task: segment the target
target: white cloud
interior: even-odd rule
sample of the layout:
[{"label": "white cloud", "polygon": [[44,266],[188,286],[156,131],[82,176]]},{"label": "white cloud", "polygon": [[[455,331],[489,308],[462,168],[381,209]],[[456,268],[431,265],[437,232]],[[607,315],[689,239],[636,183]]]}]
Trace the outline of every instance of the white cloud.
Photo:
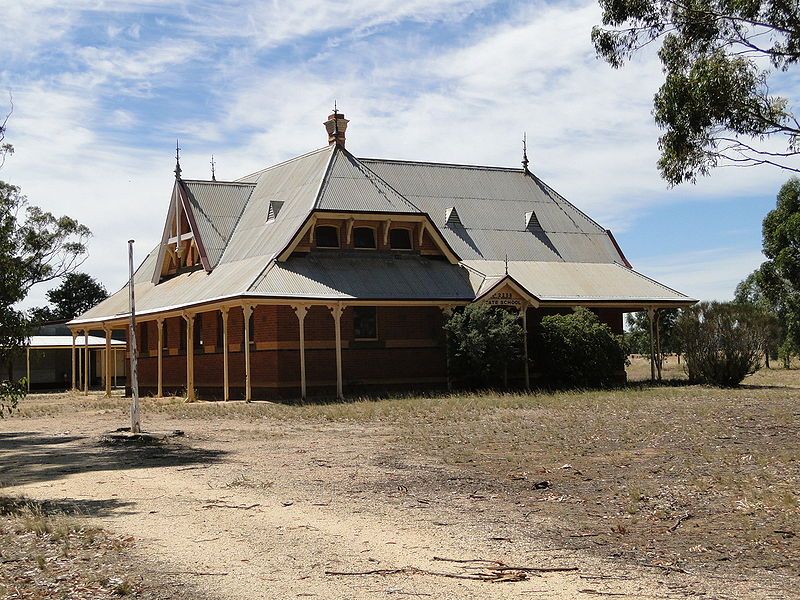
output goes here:
[{"label": "white cloud", "polygon": [[[196,58],[201,47],[199,43],[183,40],[166,40],[133,51],[121,48],[100,48],[92,46],[82,47],[75,52],[75,57],[83,63],[86,69],[78,74],[78,78],[83,84],[98,85],[112,80],[118,83],[124,83],[132,81],[145,81],[152,84],[152,79],[167,72],[171,68]],[[66,81],[72,80],[72,76],[68,75]]]},{"label": "white cloud", "polygon": [[130,128],[137,123],[136,117],[129,111],[118,109],[112,112],[109,120],[109,124],[115,127],[127,129]]},{"label": "white cloud", "polygon": [[[326,144],[322,123],[334,98],[351,120],[347,145],[356,155],[517,166],[521,157],[521,133],[527,131],[533,170],[599,222],[619,231],[631,226],[640,214],[658,205],[740,197],[777,188],[786,174],[775,170],[719,170],[696,186],[668,190],[656,171],[658,133],[649,111],[662,74],[655,55],[644,55],[617,72],[595,58],[589,37],[591,26],[600,20],[595,0],[572,4],[524,6],[499,23],[488,19],[461,31],[455,40],[409,35],[397,25],[412,21],[426,24],[457,23],[489,3],[485,1],[370,0],[282,2],[184,2],[76,0],[72,3],[7,0],[9,19],[0,19],[0,52],[6,51],[10,32],[26,36],[10,59],[23,66],[43,48],[59,48],[69,68],[30,80],[25,69],[3,71],[0,82],[13,85],[17,107],[9,133],[18,150],[1,175],[22,186],[33,202],[88,223],[95,233],[86,270],[100,277],[110,289],[120,286],[125,276],[125,240],[133,236],[142,255],[157,238],[171,187],[172,148],[154,148],[135,138],[125,144],[102,133],[107,128],[150,127],[149,133],[174,132],[182,137],[184,173],[190,177],[208,177],[210,154],[215,154],[220,178],[230,179]],[[635,264],[645,272],[697,297],[723,298],[760,258],[733,248],[729,254],[654,258]],[[137,111],[137,96],[153,97],[174,74],[192,82],[195,105],[208,107],[207,117],[187,119]],[[69,38],[78,23],[97,13],[113,13],[120,20],[98,26],[109,42],[86,45]],[[168,95],[156,98],[163,106],[178,101],[181,90],[171,87]],[[299,42],[313,38],[313,52],[298,52]],[[170,36],[154,37],[149,27],[170,28]],[[279,45],[289,49],[280,61],[269,60]],[[141,16],[149,11],[157,15],[146,26]],[[119,95],[134,103],[119,105]]]},{"label": "white cloud", "polygon": [[489,0],[408,0],[402,3],[395,0],[353,0],[346,2],[332,2],[328,0],[274,0],[270,2],[250,1],[235,2],[222,5],[215,1],[193,2],[186,13],[192,24],[186,29],[196,35],[224,38],[237,37],[246,39],[257,48],[273,47],[308,36],[339,31],[348,31],[350,35],[360,35],[372,29],[407,20],[422,22],[456,21],[480,7],[489,4]]}]

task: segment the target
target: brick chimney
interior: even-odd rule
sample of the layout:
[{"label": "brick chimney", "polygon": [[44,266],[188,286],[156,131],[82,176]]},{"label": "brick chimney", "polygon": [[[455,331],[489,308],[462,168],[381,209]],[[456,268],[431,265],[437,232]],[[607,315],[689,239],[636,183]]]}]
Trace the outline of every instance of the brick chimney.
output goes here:
[{"label": "brick chimney", "polygon": [[333,113],[328,116],[328,120],[324,124],[328,134],[328,144],[336,144],[343,147],[345,146],[345,133],[349,120],[346,119],[344,114],[339,112],[335,106]]}]

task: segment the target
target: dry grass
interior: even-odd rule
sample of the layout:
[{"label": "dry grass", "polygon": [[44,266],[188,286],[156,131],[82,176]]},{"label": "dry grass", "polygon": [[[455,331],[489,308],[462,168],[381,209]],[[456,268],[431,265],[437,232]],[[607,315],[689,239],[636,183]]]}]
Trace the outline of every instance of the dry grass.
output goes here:
[{"label": "dry grass", "polygon": [[120,563],[120,554],[130,541],[86,525],[82,520],[59,512],[52,512],[39,503],[23,499],[0,497],[0,597],[7,598],[45,599],[54,598],[94,599],[113,598],[134,594],[135,587]]},{"label": "dry grass", "polygon": [[[398,465],[400,482],[431,499],[446,493],[467,496],[479,488],[485,496],[500,498],[526,515],[534,513],[555,525],[534,533],[569,547],[580,547],[640,563],[736,573],[750,569],[767,570],[790,577],[800,571],[800,370],[770,369],[755,373],[740,388],[725,390],[701,386],[640,384],[608,391],[519,394],[484,393],[353,401],[347,403],[286,405],[265,402],[187,403],[178,398],[143,401],[144,416],[156,414],[184,419],[247,421],[255,431],[263,424],[341,425],[342,436],[365,430],[383,435],[382,466]],[[128,400],[64,396],[25,400],[20,415],[55,415],[67,410],[114,411],[125,417]],[[631,364],[631,380],[650,377],[646,360]],[[228,485],[257,488],[267,484],[243,474]],[[672,360],[665,367],[665,379],[677,379],[681,368]]]}]

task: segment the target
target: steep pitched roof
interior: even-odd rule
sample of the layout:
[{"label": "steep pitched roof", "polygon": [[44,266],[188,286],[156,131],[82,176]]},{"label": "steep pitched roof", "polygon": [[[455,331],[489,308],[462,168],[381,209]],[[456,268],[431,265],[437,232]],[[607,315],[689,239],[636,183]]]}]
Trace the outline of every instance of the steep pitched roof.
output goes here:
[{"label": "steep pitched roof", "polygon": [[184,186],[198,229],[197,235],[201,238],[212,269],[218,264],[223,252],[226,247],[256,185],[249,183],[184,180]]},{"label": "steep pitched roof", "polygon": [[[509,260],[557,261],[603,263],[612,262],[625,263],[604,229],[532,174],[517,169],[361,158],[361,162],[424,212],[434,216],[434,222],[459,256],[465,260],[480,259],[501,260],[508,256]],[[452,206],[456,208],[462,228],[445,226],[443,217]],[[526,227],[526,215],[533,211],[542,229]]]},{"label": "steep pitched roof", "polygon": [[[255,187],[240,220],[222,257],[221,262],[231,262],[255,256],[262,256],[269,260],[287,244],[299,229],[315,205],[335,151],[335,146],[328,146],[266,169],[247,178]],[[270,220],[270,201],[283,201],[282,207],[274,219]]]},{"label": "steep pitched roof", "polygon": [[[239,296],[328,298],[470,300],[485,293],[505,278],[503,258],[509,258],[509,273],[533,295],[543,300],[648,300],[691,303],[691,299],[620,265],[627,263],[608,232],[530,173],[515,169],[356,158],[338,145],[330,145],[230,182],[181,181],[196,235],[203,247],[210,268],[177,275],[162,281],[152,278],[162,246],[150,253],[137,271],[135,281],[138,310],[145,314]],[[463,266],[411,256],[399,259],[377,253],[368,257],[355,255],[291,257],[280,263],[276,259],[308,224],[313,211],[426,214],[451,249],[463,260]],[[120,318],[128,311],[127,286],[75,320],[74,324]]]},{"label": "steep pitched roof", "polygon": [[358,159],[342,148],[335,145],[330,168],[327,174],[315,206],[319,210],[348,211],[386,213],[421,213],[419,209],[369,169]]}]

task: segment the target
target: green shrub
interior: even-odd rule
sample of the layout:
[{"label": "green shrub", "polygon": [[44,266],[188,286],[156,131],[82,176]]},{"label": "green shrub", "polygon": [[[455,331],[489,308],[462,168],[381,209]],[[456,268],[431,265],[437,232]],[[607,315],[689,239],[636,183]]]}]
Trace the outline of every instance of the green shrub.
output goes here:
[{"label": "green shrub", "polygon": [[16,382],[7,380],[0,381],[0,418],[11,415],[20,400],[24,398],[26,394],[27,382],[25,378]]},{"label": "green shrub", "polygon": [[759,369],[763,344],[763,315],[752,306],[729,303],[703,302],[683,311],[678,322],[678,328],[684,344],[685,354],[684,367],[691,381],[710,384],[722,387],[735,387],[746,377]]},{"label": "green shrub", "polygon": [[496,385],[501,382],[507,386],[509,370],[519,366],[523,355],[523,331],[518,315],[498,307],[484,304],[469,304],[462,310],[454,312],[445,324],[444,328],[448,336],[450,368],[454,377],[466,385],[471,387]]},{"label": "green shrub", "polygon": [[535,364],[547,384],[554,387],[569,388],[584,388],[607,387],[619,384],[619,372],[624,368],[627,358],[627,351],[622,336],[617,335],[592,312],[583,308],[577,308],[570,314],[543,317],[539,330],[539,340]]}]

